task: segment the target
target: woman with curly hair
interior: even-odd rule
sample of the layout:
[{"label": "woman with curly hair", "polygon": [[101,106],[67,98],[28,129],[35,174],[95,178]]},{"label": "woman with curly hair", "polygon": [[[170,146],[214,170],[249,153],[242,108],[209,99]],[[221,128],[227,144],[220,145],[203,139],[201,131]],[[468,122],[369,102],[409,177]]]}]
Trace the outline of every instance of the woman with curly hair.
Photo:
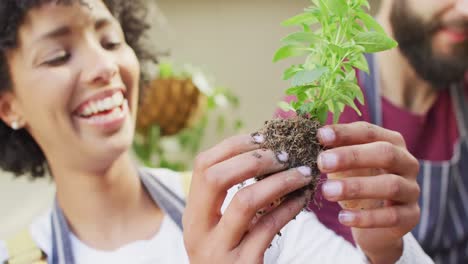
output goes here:
[{"label": "woman with curly hair", "polygon": [[[26,173],[39,178],[49,171],[56,183],[56,199],[52,208],[32,223],[27,232],[40,251],[36,259],[31,259],[32,253],[15,250],[14,243],[0,242],[0,263],[29,263],[42,259],[50,263],[189,263],[231,263],[313,263],[363,263],[364,255],[321,225],[313,214],[299,213],[308,200],[308,194],[287,199],[279,205],[267,206],[273,201],[307,185],[311,181],[310,168],[304,167],[285,171],[283,163],[287,155],[277,156],[272,152],[258,149],[263,136],[244,135],[231,138],[201,154],[195,163],[194,177],[186,211],[182,222],[182,212],[185,206],[179,174],[167,170],[137,168],[130,155],[140,85],[144,77],[140,70],[140,62],[155,59],[151,52],[141,47],[141,39],[148,28],[145,18],[146,2],[137,0],[1,0],[0,8],[0,168],[18,175]],[[383,231],[376,231],[371,236],[356,229],[363,252],[374,262],[423,263],[429,262],[411,237],[402,238],[415,224],[417,212],[416,208],[403,214]],[[236,192],[229,192],[230,202],[222,215],[220,211],[230,188],[260,174],[272,174],[267,179]],[[415,179],[407,181],[395,199],[405,206],[408,194]],[[371,213],[368,218],[362,217],[361,227],[379,227],[379,222],[373,222]],[[409,158],[402,154],[402,165],[412,166]],[[370,198],[364,193],[354,193],[354,198]],[[287,223],[298,214],[295,222]]]}]

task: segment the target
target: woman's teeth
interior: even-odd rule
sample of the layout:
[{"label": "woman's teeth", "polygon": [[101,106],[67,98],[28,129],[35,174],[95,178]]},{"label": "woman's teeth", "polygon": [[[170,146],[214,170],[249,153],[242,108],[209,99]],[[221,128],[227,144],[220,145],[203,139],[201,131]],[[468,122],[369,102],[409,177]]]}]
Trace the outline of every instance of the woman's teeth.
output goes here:
[{"label": "woman's teeth", "polygon": [[121,92],[119,92],[110,97],[106,98],[102,100],[90,102],[83,110],[80,115],[83,117],[89,117],[98,113],[109,111],[113,109],[118,108],[125,102],[125,98]]},{"label": "woman's teeth", "polygon": [[[88,118],[86,119],[92,124],[101,124],[114,121],[115,120],[123,118],[125,114],[125,109],[121,109],[119,106],[108,113],[104,115],[95,115]],[[123,106],[124,108],[127,106]]]}]

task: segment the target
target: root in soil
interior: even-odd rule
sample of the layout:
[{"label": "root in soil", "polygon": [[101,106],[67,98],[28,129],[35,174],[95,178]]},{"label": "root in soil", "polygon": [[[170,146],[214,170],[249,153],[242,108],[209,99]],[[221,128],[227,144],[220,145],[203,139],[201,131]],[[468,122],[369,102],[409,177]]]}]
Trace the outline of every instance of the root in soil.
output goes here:
[{"label": "root in soil", "polygon": [[[264,136],[265,140],[259,147],[271,150],[278,154],[284,152],[288,153],[288,159],[286,163],[288,169],[303,166],[307,166],[311,168],[313,180],[309,185],[287,196],[298,195],[302,195],[307,189],[312,191],[311,198],[315,193],[320,176],[320,172],[317,165],[317,160],[318,156],[323,150],[322,145],[318,142],[317,131],[321,126],[320,122],[303,117],[296,117],[289,119],[277,119],[266,121],[264,127],[253,135],[260,134]],[[256,177],[257,181],[269,176],[268,175],[264,175]]]}]

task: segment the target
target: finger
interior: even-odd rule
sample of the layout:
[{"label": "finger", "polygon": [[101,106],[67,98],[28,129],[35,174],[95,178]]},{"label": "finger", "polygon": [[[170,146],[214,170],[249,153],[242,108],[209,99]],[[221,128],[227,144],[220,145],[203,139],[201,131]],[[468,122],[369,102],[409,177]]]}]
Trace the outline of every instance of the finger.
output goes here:
[{"label": "finger", "polygon": [[191,191],[194,195],[190,196],[191,202],[197,209],[196,221],[199,221],[198,225],[198,229],[204,230],[208,230],[217,224],[220,218],[220,210],[229,189],[236,185],[254,177],[273,173],[285,169],[286,164],[281,162],[275,153],[270,150],[257,149],[252,151],[240,154],[209,167],[204,173],[200,175],[197,182],[192,185],[193,188],[197,188],[197,191]]},{"label": "finger", "polygon": [[216,230],[220,237],[224,237],[224,242],[229,251],[236,247],[251,225],[253,220],[259,210],[266,207],[276,200],[284,196],[309,184],[314,179],[311,175],[311,169],[307,167],[301,167],[296,169],[292,169],[272,175],[258,182],[241,189],[235,196],[224,213]]},{"label": "finger", "polygon": [[373,168],[377,168],[384,169],[389,172],[407,177],[416,177],[419,169],[419,163],[409,152],[402,148],[387,142],[380,141],[366,144],[340,147],[323,152],[319,155],[318,162],[319,169],[325,173],[330,173],[350,170],[354,169]]},{"label": "finger", "polygon": [[390,130],[365,122],[354,122],[356,123],[344,124],[338,124],[326,126],[318,130],[318,138],[322,145],[329,147],[335,147],[369,143],[379,141],[386,141],[401,147],[405,147],[406,145],[404,139],[400,133]]},{"label": "finger", "polygon": [[246,255],[251,255],[255,259],[260,253],[262,257],[276,235],[280,232],[282,228],[296,216],[297,216],[308,202],[311,194],[310,191],[306,191],[306,195],[293,198],[287,200],[274,210],[263,216],[244,238],[241,244],[240,250],[246,253]]},{"label": "finger", "polygon": [[195,170],[203,170],[215,164],[240,154],[246,152],[254,150],[259,148],[259,144],[263,143],[265,139],[263,136],[258,134],[254,135],[249,135],[245,134],[231,137],[226,139],[220,143],[209,149],[203,152],[198,155],[195,161]]},{"label": "finger", "polygon": [[344,226],[359,228],[382,228],[413,226],[415,222],[419,222],[420,207],[416,204],[409,206],[393,206],[368,210],[344,210],[339,213],[339,220]]},{"label": "finger", "polygon": [[391,174],[383,174],[383,175],[364,177],[354,177],[337,180],[330,180],[322,185],[322,193],[327,200],[336,202],[341,201],[364,199],[370,199],[389,200],[401,203],[411,203],[417,201],[420,191],[419,186],[416,181],[409,181],[400,176]]},{"label": "finger", "polygon": [[208,186],[213,191],[225,191],[229,189],[233,186],[255,177],[262,177],[286,169],[288,165],[287,160],[283,156],[285,152],[279,153],[274,153],[272,150],[259,149],[241,154],[216,164],[206,170],[205,175],[206,180],[210,183]]}]

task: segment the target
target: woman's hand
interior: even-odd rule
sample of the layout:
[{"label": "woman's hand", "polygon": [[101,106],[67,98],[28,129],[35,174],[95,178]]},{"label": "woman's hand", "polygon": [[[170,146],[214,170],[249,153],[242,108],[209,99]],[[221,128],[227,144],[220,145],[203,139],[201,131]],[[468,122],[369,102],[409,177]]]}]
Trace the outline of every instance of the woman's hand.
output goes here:
[{"label": "woman's hand", "polygon": [[318,163],[321,171],[328,174],[329,180],[323,185],[322,189],[324,196],[327,200],[339,202],[343,209],[338,216],[341,223],[352,228],[352,232],[355,240],[373,263],[393,263],[398,260],[402,253],[402,237],[413,229],[419,221],[420,213],[418,202],[420,190],[416,180],[419,168],[418,162],[407,150],[403,137],[398,133],[365,122],[359,122],[350,124],[326,126],[319,131],[319,138],[322,144],[332,149],[323,152],[319,157]]},{"label": "woman's hand", "polygon": [[[279,157],[271,151],[259,149],[259,144],[265,139],[260,135],[255,136],[243,135],[230,138],[212,148],[202,153],[197,157],[189,196],[183,219],[185,245],[191,263],[263,263],[263,256],[276,234],[291,220],[297,215],[308,201],[309,193],[304,196],[296,197],[285,200],[278,206],[271,206],[272,201],[278,200],[293,191],[302,188],[312,181],[310,168],[304,167],[285,170],[284,160],[288,154],[282,153]],[[221,212],[221,207],[226,198],[228,190],[232,187],[254,177],[272,174],[267,178],[241,189],[236,193],[223,214]]]}]

